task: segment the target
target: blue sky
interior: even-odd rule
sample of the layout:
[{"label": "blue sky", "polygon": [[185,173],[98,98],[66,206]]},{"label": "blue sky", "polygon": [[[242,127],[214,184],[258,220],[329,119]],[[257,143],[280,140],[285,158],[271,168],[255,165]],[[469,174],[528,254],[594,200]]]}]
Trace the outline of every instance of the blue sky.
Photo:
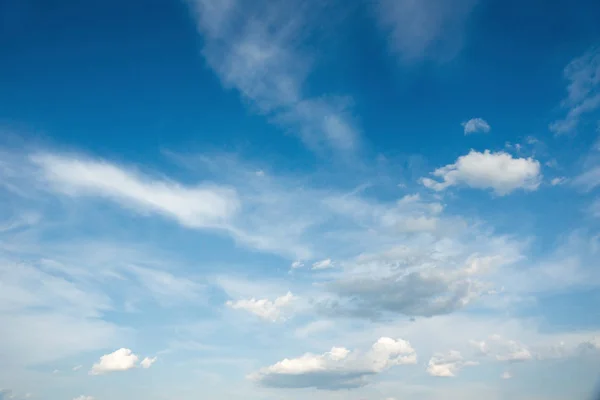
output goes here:
[{"label": "blue sky", "polygon": [[411,0],[244,2],[237,0],[58,2],[0,0],[0,347],[0,399],[97,400],[278,399],[357,400],[442,399],[586,399],[599,384],[600,345],[600,133],[600,4],[592,1]]}]

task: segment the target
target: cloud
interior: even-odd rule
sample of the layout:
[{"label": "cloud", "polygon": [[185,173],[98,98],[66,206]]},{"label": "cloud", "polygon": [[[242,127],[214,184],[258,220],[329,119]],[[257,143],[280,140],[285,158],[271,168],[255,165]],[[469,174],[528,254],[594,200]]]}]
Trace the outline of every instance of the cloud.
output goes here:
[{"label": "cloud", "polygon": [[569,82],[567,89],[567,96],[561,103],[562,108],[567,109],[567,115],[562,119],[553,122],[549,125],[549,129],[557,135],[560,135],[575,132],[583,116],[599,109],[600,107],[600,47],[589,49],[585,54],[570,62],[564,70],[564,76]]},{"label": "cloud", "polygon": [[190,279],[176,276],[168,272],[131,265],[127,269],[132,272],[145,288],[159,301],[164,305],[171,305],[181,301],[196,301],[200,299],[204,292],[204,286]]},{"label": "cloud", "polygon": [[575,185],[580,187],[587,191],[591,191],[600,185],[600,165],[592,167],[574,179],[573,182]]},{"label": "cloud", "polygon": [[466,366],[470,366],[477,365],[477,362],[469,361],[464,360],[460,352],[452,350],[445,354],[436,354],[429,360],[427,369],[428,375],[439,377],[455,377],[459,370]]},{"label": "cloud", "polygon": [[499,335],[495,334],[490,336],[488,340],[479,342],[474,341],[470,342],[479,350],[481,354],[492,358],[498,361],[508,362],[512,363],[532,360],[535,356],[527,346],[514,340],[509,340],[505,339]]},{"label": "cloud", "polygon": [[151,367],[157,360],[157,357],[153,357],[153,358],[146,357],[140,362],[140,366],[145,369],[147,369]]},{"label": "cloud", "polygon": [[266,299],[257,299],[253,298],[245,300],[231,301],[227,301],[226,305],[236,310],[244,310],[258,316],[263,319],[273,322],[285,319],[286,318],[286,314],[295,299],[296,299],[290,291],[285,295],[277,298],[273,301]]},{"label": "cloud", "polygon": [[565,184],[568,180],[567,178],[563,177],[555,177],[550,182],[552,186],[557,186]]},{"label": "cloud", "polygon": [[311,28],[310,23],[318,18],[316,14],[318,7],[307,8],[304,3],[295,1],[284,6],[271,2],[255,2],[250,6],[244,2],[233,0],[215,2],[207,0],[190,0],[200,34],[204,37],[203,54],[208,64],[221,80],[224,87],[234,89],[260,113],[269,116],[271,120],[298,133],[309,146],[317,149],[324,144],[336,150],[348,151],[355,147],[358,134],[347,111],[349,101],[344,97],[325,96],[313,98],[304,95],[303,86],[310,69],[310,56],[302,44],[302,39]]},{"label": "cloud", "polygon": [[125,348],[121,348],[112,353],[101,356],[99,361],[93,365],[89,375],[100,375],[113,372],[127,371],[136,367],[139,357],[133,353],[130,349]]},{"label": "cloud", "polygon": [[508,372],[510,371],[506,371],[502,373],[501,378],[507,380],[507,379],[511,379],[513,377],[512,373]]},{"label": "cloud", "polygon": [[480,118],[473,118],[466,122],[463,122],[462,125],[464,129],[464,134],[466,135],[476,133],[489,133],[491,129],[490,125],[484,120]]},{"label": "cloud", "polygon": [[477,2],[476,0],[459,0],[449,3],[443,0],[425,0],[421,1],[405,0],[377,0],[376,5],[376,13],[379,24],[382,29],[388,36],[389,48],[405,62],[416,62],[424,59],[445,60],[452,58],[461,50],[464,40],[465,23]]},{"label": "cloud", "polygon": [[74,400],[94,400],[96,399],[92,396],[88,396],[83,395],[79,396],[73,399]]},{"label": "cloud", "polygon": [[295,269],[302,268],[304,265],[305,264],[301,261],[297,260],[293,262],[290,267],[293,269]]},{"label": "cloud", "polygon": [[72,197],[89,196],[101,196],[143,213],[154,212],[174,219],[185,226],[196,228],[219,227],[237,211],[239,204],[236,193],[233,189],[218,186],[204,185],[189,187],[168,180],[154,178],[102,161],[44,153],[31,155],[31,162],[38,166],[44,181],[48,182],[52,189]]},{"label": "cloud", "polygon": [[501,196],[506,195],[518,189],[532,191],[538,188],[541,178],[540,163],[532,158],[513,158],[510,154],[503,152],[492,153],[488,150],[482,153],[472,150],[467,155],[459,157],[456,162],[437,169],[432,174],[436,177],[441,178],[442,182],[429,178],[422,178],[421,183],[425,186],[436,191],[441,191],[453,186],[465,185],[476,189],[492,189],[496,194]]},{"label": "cloud", "polygon": [[84,367],[82,365],[78,365],[74,367],[73,366],[72,371],[77,371],[81,369],[82,368]]},{"label": "cloud", "polygon": [[314,270],[318,270],[331,268],[333,267],[333,263],[331,259],[324,259],[313,263],[312,268]]},{"label": "cloud", "polygon": [[415,364],[417,360],[416,352],[406,340],[381,337],[366,353],[354,352],[342,347],[333,347],[330,351],[320,355],[307,353],[297,358],[285,359],[250,375],[250,379],[264,386],[282,388],[307,388],[311,387],[319,389],[332,390],[355,388],[369,384],[368,377],[382,372],[394,366],[401,365]]}]

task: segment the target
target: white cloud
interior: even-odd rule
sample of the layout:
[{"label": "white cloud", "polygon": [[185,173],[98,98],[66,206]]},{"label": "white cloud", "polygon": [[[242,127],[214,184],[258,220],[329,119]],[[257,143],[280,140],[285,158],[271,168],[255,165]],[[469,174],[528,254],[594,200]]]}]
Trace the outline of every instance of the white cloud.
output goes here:
[{"label": "white cloud", "polygon": [[513,377],[512,373],[508,372],[510,371],[506,371],[502,373],[501,378],[507,380],[507,379],[511,379]]},{"label": "white cloud", "polygon": [[79,396],[73,399],[74,400],[94,400],[96,399],[92,396],[88,396],[83,395]]},{"label": "white cloud", "polygon": [[555,177],[550,182],[552,186],[557,186],[565,184],[568,180],[567,178],[563,177]]},{"label": "white cloud", "polygon": [[489,133],[491,129],[490,125],[484,120],[480,118],[473,118],[466,122],[463,122],[462,125],[464,129],[464,134],[466,135],[476,133]]},{"label": "white cloud", "polygon": [[239,202],[235,190],[219,186],[203,185],[188,187],[168,180],[152,178],[103,161],[50,154],[31,155],[31,161],[40,168],[40,173],[46,182],[51,184],[52,188],[69,196],[98,196],[107,198],[143,213],[151,211],[173,218],[183,225],[194,228],[220,227],[239,209]]},{"label": "white cloud", "polygon": [[285,295],[277,298],[273,301],[266,299],[256,299],[254,298],[235,301],[227,301],[226,305],[236,310],[244,310],[260,317],[260,318],[274,322],[285,319],[290,307],[296,299],[290,291]]},{"label": "white cloud", "polygon": [[432,174],[436,177],[441,178],[442,181],[426,178],[420,179],[423,185],[436,191],[441,191],[452,186],[465,185],[473,188],[484,189],[492,189],[498,195],[506,195],[518,189],[531,191],[537,189],[541,181],[540,163],[532,158],[513,158],[510,154],[503,152],[492,153],[488,150],[482,153],[472,150],[467,155],[459,157],[456,162],[437,169]]},{"label": "white cloud", "polygon": [[404,340],[381,337],[366,353],[354,352],[342,347],[333,347],[330,351],[320,355],[307,353],[297,358],[285,359],[250,375],[249,378],[267,387],[297,388],[310,387],[329,390],[345,389],[363,386],[368,383],[368,377],[382,372],[394,366],[400,365],[417,364],[417,355],[410,343]]},{"label": "white cloud", "polygon": [[[303,93],[304,82],[310,70],[309,54],[302,50],[301,38],[315,19],[319,7],[312,7],[308,11],[302,2],[292,2],[284,6],[271,2],[262,2],[251,7],[244,2],[235,0],[215,2],[206,0],[193,0],[192,5],[198,28],[204,39],[204,55],[209,65],[219,77],[225,87],[236,89],[244,99],[250,101],[254,109],[299,134],[309,146],[318,148],[324,143],[337,150],[350,150],[356,146],[357,133],[346,110],[348,101],[342,98],[328,97],[306,98]],[[310,10],[310,16],[304,15]]]},{"label": "white cloud", "polygon": [[333,263],[331,259],[327,258],[329,259],[324,259],[313,263],[312,268],[314,270],[318,270],[331,268],[333,267]]},{"label": "white cloud", "polygon": [[297,260],[291,264],[291,268],[293,269],[302,268],[304,265],[305,264],[301,261]]},{"label": "white cloud", "polygon": [[82,365],[78,365],[74,367],[73,366],[72,371],[77,371],[81,369],[82,368],[84,367]]},{"label": "white cloud", "polygon": [[406,0],[378,0],[376,3],[378,20],[381,27],[389,36],[388,40],[391,50],[399,55],[403,61],[412,62],[425,59],[444,60],[452,58],[461,50],[464,39],[464,29],[466,21],[478,0],[458,0],[451,3],[441,0],[424,0],[420,1]]},{"label": "white cloud", "polygon": [[150,357],[146,357],[140,362],[140,366],[145,369],[147,369],[151,367],[157,360],[157,357],[149,358]]},{"label": "white cloud", "polygon": [[582,116],[590,113],[600,108],[600,48],[592,48],[583,55],[575,59],[568,64],[564,71],[564,75],[569,83],[567,89],[568,95],[562,102],[562,107],[568,110],[566,117],[551,123],[548,128],[557,135],[575,132],[580,123]]},{"label": "white cloud", "polygon": [[138,361],[139,357],[133,353],[130,349],[125,348],[121,348],[112,353],[101,356],[99,361],[93,365],[90,371],[90,375],[99,375],[113,372],[126,371],[135,368]]},{"label": "white cloud", "polygon": [[428,375],[439,377],[454,377],[463,367],[477,365],[477,362],[469,361],[465,361],[459,351],[451,350],[446,354],[436,354],[429,360],[427,369]]}]

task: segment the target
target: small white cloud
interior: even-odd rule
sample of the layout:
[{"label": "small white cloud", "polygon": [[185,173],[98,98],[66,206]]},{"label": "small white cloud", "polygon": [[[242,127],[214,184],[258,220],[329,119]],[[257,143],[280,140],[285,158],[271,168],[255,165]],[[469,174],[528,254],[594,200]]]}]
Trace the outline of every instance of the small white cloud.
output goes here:
[{"label": "small white cloud", "polygon": [[138,356],[134,354],[130,349],[125,348],[121,348],[112,353],[102,356],[98,363],[94,364],[90,372],[91,375],[99,375],[114,372],[129,370],[135,368],[138,360]]},{"label": "small white cloud", "polygon": [[309,353],[297,358],[285,359],[250,375],[249,378],[268,387],[293,388],[313,388],[331,390],[352,388],[362,386],[367,383],[366,378],[397,365],[415,364],[417,360],[416,352],[406,340],[382,337],[365,353],[354,352],[342,347],[333,347],[329,352],[319,355]]},{"label": "small white cloud", "polygon": [[96,399],[92,396],[88,396],[83,395],[79,396],[73,399],[74,400],[94,400]]},{"label": "small white cloud", "polygon": [[460,352],[452,350],[445,354],[435,354],[428,362],[427,372],[432,376],[441,377],[454,377],[463,367],[477,365],[477,362],[469,361],[464,360]]},{"label": "small white cloud", "polygon": [[482,153],[472,150],[467,155],[459,157],[456,162],[437,169],[431,174],[443,180],[439,181],[428,178],[422,178],[421,183],[425,186],[436,191],[442,191],[452,186],[465,185],[473,188],[484,189],[491,189],[500,196],[508,194],[518,189],[532,191],[537,189],[541,180],[540,163],[532,158],[513,158],[510,154],[503,152],[492,153],[488,150]]},{"label": "small white cloud", "polygon": [[152,358],[147,357],[143,359],[140,364],[141,367],[147,369],[151,367],[157,360],[157,356]]},{"label": "small white cloud", "polygon": [[300,268],[304,266],[304,263],[301,261],[297,260],[292,263],[291,266],[292,269],[296,269]]},{"label": "small white cloud", "polygon": [[72,368],[73,371],[77,371],[81,369],[83,367],[82,365],[78,365]]},{"label": "small white cloud", "polygon": [[551,185],[554,186],[562,185],[566,183],[567,182],[567,178],[563,177],[556,177],[551,180]]},{"label": "small white cloud", "polygon": [[465,135],[476,133],[489,133],[491,129],[490,125],[484,119],[478,118],[473,118],[468,121],[461,124],[463,126]]},{"label": "small white cloud", "polygon": [[273,301],[266,299],[257,299],[253,298],[235,301],[227,301],[225,305],[237,310],[244,310],[258,316],[263,319],[274,322],[286,319],[286,312],[296,298],[289,292],[285,295],[277,298]]},{"label": "small white cloud", "polygon": [[501,378],[507,380],[507,379],[511,379],[513,376],[509,371],[505,371],[501,376]]},{"label": "small white cloud", "polygon": [[313,262],[312,269],[314,270],[318,270],[331,268],[333,267],[333,263],[331,259],[323,259],[325,260],[318,261],[314,263]]}]

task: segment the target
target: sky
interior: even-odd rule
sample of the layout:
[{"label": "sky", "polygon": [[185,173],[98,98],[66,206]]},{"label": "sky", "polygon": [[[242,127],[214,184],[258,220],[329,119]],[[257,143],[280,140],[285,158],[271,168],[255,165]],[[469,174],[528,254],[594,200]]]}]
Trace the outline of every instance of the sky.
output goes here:
[{"label": "sky", "polygon": [[0,400],[197,400],[384,400],[441,399],[538,400],[591,399],[600,387],[600,23],[600,2],[583,0],[285,0],[174,0],[84,1],[0,0]]}]

